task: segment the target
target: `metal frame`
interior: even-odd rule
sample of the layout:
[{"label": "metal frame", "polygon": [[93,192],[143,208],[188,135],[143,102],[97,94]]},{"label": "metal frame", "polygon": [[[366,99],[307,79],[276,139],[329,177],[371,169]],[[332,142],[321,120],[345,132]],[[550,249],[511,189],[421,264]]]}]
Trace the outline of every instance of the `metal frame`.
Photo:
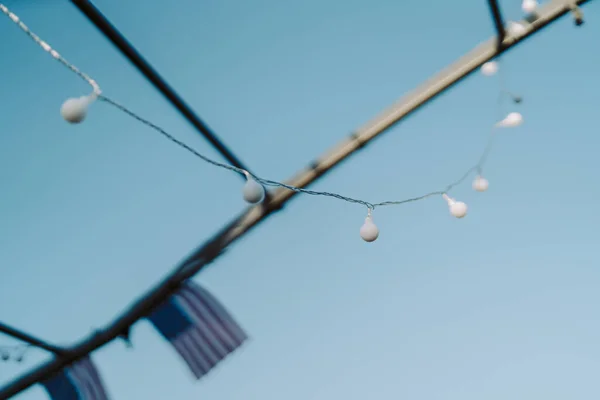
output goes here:
[{"label": "metal frame", "polygon": [[494,23],[497,34],[497,47],[501,50],[506,34],[505,29],[505,25],[503,20],[499,5],[497,0],[488,0],[488,2]]},{"label": "metal frame", "polygon": [[[240,160],[216,135],[208,126],[181,97],[158,73],[133,46],[100,11],[100,10],[87,0],[71,0],[74,5],[88,18],[90,22],[96,26],[106,38],[112,42],[120,51],[150,82],[183,116],[187,121],[191,123],[228,162],[232,165],[250,172],[250,171]],[[244,175],[239,175],[245,178]]]},{"label": "metal frame", "polygon": [[0,332],[13,337],[21,341],[42,349],[59,356],[66,352],[63,349],[48,343],[38,338],[16,329],[10,326],[0,322]]},{"label": "metal frame", "polygon": [[[158,304],[170,296],[180,285],[214,260],[230,245],[296,195],[298,193],[284,188],[279,188],[271,193],[269,201],[262,205],[251,207],[228,224],[184,261],[165,279],[144,295],[104,329],[98,331],[66,350],[66,353],[36,368],[12,382],[0,390],[0,399],[6,399],[53,375],[65,367],[118,337],[127,337],[130,327],[137,321],[145,316]],[[536,20],[526,26],[525,31],[518,37],[505,35],[500,44],[497,37],[492,38],[477,47],[430,79],[348,137],[285,183],[302,188],[308,186],[358,150],[427,103],[475,71],[483,64],[520,43],[572,10],[574,6],[582,5],[592,0],[553,0],[538,11]]]}]

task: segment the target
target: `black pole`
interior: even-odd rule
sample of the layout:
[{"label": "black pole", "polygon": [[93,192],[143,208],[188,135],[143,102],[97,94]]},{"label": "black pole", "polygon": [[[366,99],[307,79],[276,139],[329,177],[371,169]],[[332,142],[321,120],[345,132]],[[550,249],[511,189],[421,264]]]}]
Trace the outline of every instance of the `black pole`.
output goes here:
[{"label": "black pole", "polygon": [[129,42],[91,2],[87,0],[71,0],[74,5],[112,42],[137,68],[167,99],[211,144],[230,164],[239,168],[249,171],[243,164],[221,141],[212,131],[156,71]]},{"label": "black pole", "polygon": [[27,343],[31,345],[45,350],[56,355],[60,355],[64,353],[64,350],[58,347],[52,345],[42,340],[0,322],[0,332],[15,338],[23,342]]},{"label": "black pole", "polygon": [[497,0],[488,0],[489,5],[492,16],[497,34],[497,44],[498,52],[501,52],[503,49],[503,42],[506,35],[503,19]]}]

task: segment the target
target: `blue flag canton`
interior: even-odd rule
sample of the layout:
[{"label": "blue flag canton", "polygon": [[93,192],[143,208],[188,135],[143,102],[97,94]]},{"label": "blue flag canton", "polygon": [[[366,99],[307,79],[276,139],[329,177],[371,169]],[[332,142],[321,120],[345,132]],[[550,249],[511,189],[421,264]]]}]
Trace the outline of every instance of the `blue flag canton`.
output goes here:
[{"label": "blue flag canton", "polygon": [[51,399],[56,400],[81,400],[79,392],[65,370],[63,370],[51,378],[43,382],[42,384],[46,389],[49,394]]},{"label": "blue flag canton", "polygon": [[175,303],[175,299],[170,298],[152,312],[148,317],[150,321],[155,327],[166,339],[170,341],[176,338],[182,333],[193,327],[194,323],[190,320],[185,312]]}]

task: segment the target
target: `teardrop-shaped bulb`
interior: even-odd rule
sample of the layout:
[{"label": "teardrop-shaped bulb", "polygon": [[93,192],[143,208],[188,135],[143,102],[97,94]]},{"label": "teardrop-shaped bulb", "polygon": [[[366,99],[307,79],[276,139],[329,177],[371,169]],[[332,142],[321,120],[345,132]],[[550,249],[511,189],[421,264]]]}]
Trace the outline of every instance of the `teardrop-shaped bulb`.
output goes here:
[{"label": "teardrop-shaped bulb", "polygon": [[449,196],[445,193],[443,193],[442,196],[447,203],[449,207],[450,214],[457,218],[463,218],[467,213],[467,205],[463,202],[457,201]]},{"label": "teardrop-shaped bulb", "polygon": [[486,76],[491,76],[497,73],[498,69],[499,69],[498,64],[498,63],[494,61],[491,61],[484,63],[481,68],[481,72]]},{"label": "teardrop-shaped bulb", "polygon": [[379,229],[377,227],[374,223],[371,216],[367,216],[364,223],[360,229],[360,235],[363,240],[367,242],[371,242],[375,241],[378,237],[379,233]]},{"label": "teardrop-shaped bulb", "polygon": [[510,21],[508,24],[506,31],[512,36],[514,36],[518,37],[522,35],[526,32],[527,28],[526,27],[523,23],[519,22]]},{"label": "teardrop-shaped bulb", "polygon": [[538,5],[538,4],[536,0],[523,0],[522,5],[522,9],[525,13],[529,14],[534,12],[536,9]]},{"label": "teardrop-shaped bulb", "polygon": [[473,182],[472,185],[473,189],[479,192],[483,192],[487,190],[489,186],[489,184],[488,180],[480,176],[477,176]]},{"label": "teardrop-shaped bulb", "polygon": [[253,204],[259,203],[264,197],[264,189],[262,185],[261,185],[254,179],[249,175],[247,175],[247,180],[243,188],[243,197],[246,202]]},{"label": "teardrop-shaped bulb", "polygon": [[507,127],[507,128],[520,126],[523,122],[523,118],[521,114],[517,112],[510,112],[504,119],[498,123],[497,124],[498,127]]},{"label": "teardrop-shaped bulb", "polygon": [[80,123],[86,118],[87,114],[88,106],[92,101],[89,96],[84,96],[77,98],[71,98],[65,101],[61,107],[60,111],[62,116],[67,122],[75,124]]},{"label": "teardrop-shaped bulb", "polygon": [[466,216],[468,207],[467,206],[464,202],[456,202],[456,201],[449,207],[451,215],[457,218],[462,218]]}]

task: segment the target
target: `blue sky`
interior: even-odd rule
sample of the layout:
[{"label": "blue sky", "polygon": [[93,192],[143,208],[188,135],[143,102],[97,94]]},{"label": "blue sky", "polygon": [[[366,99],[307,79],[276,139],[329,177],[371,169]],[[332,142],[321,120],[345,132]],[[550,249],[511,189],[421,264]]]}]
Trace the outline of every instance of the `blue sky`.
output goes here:
[{"label": "blue sky", "polygon": [[[523,95],[524,126],[500,133],[485,171],[491,187],[484,195],[473,191],[468,180],[451,195],[470,204],[469,215],[463,220],[452,219],[442,198],[375,211],[381,238],[368,245],[357,234],[366,214],[364,207],[326,198],[300,196],[244,238],[196,278],[226,305],[252,337],[247,345],[201,382],[195,382],[174,352],[145,321],[133,328],[133,351],[116,341],[93,354],[113,399],[254,399],[271,400],[388,399],[451,400],[588,399],[600,396],[595,372],[600,366],[596,305],[600,301],[596,227],[600,222],[596,160],[600,85],[597,78],[600,2],[584,7],[587,23],[579,29],[566,17],[505,56],[503,61],[510,88]],[[88,86],[37,47],[7,19],[0,19],[1,56],[0,214],[1,320],[58,344],[69,344],[105,324],[244,207],[239,176],[201,162],[106,104],[94,104],[85,123],[71,127],[60,118],[59,109],[65,98],[87,94]],[[95,4],[107,15],[255,173],[269,179],[284,180],[424,80],[494,33],[486,2],[355,1],[181,0],[177,2],[97,0]],[[336,192],[374,202],[411,197],[444,187],[477,160],[496,115],[497,81],[475,74],[393,129],[315,184],[314,189]],[[205,154],[220,158],[204,141],[68,1],[10,0],[6,2],[33,30],[101,84],[105,94],[129,106]],[[0,364],[0,381],[6,382],[47,357],[42,352],[31,352],[23,365]],[[507,19],[521,16],[519,0],[501,2]],[[46,400],[45,392],[37,386],[19,396],[19,400]]]}]

